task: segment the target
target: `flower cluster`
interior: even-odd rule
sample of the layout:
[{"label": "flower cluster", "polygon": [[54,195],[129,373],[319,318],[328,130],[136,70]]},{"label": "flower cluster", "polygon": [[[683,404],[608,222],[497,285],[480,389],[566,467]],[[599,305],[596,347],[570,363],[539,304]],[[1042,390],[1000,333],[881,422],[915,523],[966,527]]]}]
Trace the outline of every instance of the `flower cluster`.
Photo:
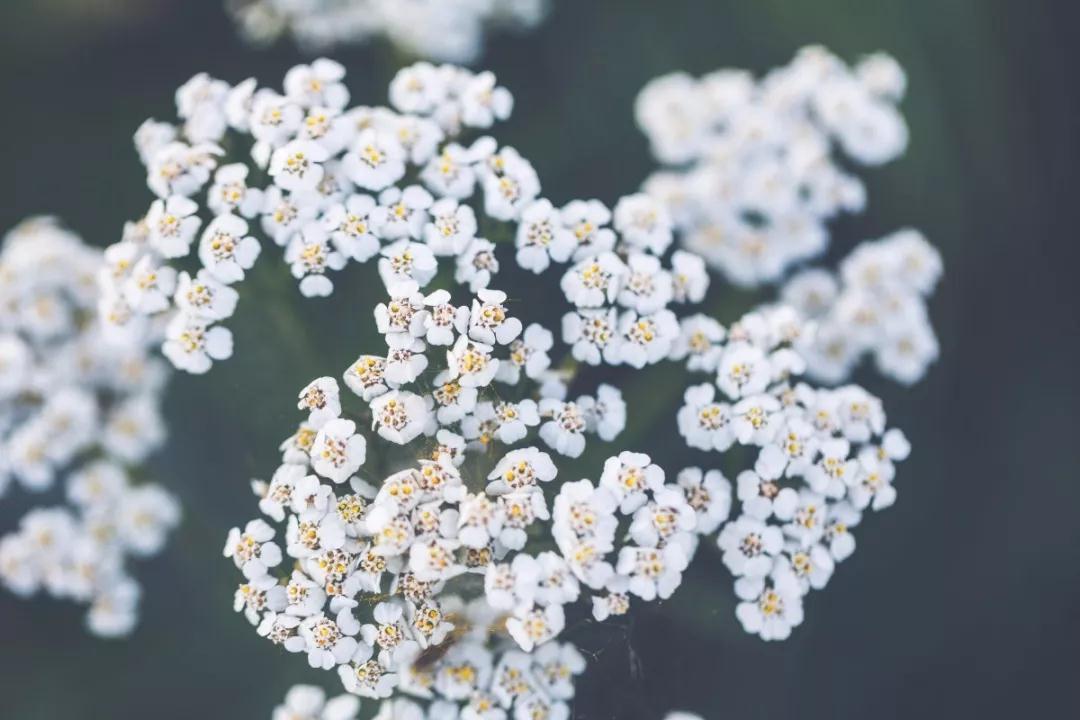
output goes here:
[{"label": "flower cluster", "polygon": [[[541,652],[564,631],[568,607],[581,600],[599,622],[628,612],[632,602],[669,598],[704,536],[714,537],[737,581],[743,627],[767,639],[784,638],[801,619],[803,594],[824,585],[834,565],[854,548],[849,530],[865,508],[881,509],[893,502],[893,464],[908,452],[902,434],[885,430],[881,403],[856,386],[824,391],[794,381],[807,367],[798,350],[813,341],[812,329],[789,307],[763,307],[727,329],[707,314],[676,315],[678,308],[703,303],[710,281],[705,260],[690,251],[672,249],[677,224],[662,201],[646,193],[622,197],[611,210],[596,200],[573,200],[559,209],[541,195],[535,171],[517,152],[482,137],[469,147],[431,145],[416,166],[419,183],[399,188],[406,164],[377,176],[389,199],[350,195],[323,228],[342,255],[375,257],[389,297],[373,311],[386,351],[359,356],[341,376],[351,396],[331,377],[317,378],[300,391],[298,407],[308,415],[282,447],[282,462],[269,481],[254,483],[261,511],[285,531],[260,518],[230,532],[224,552],[246,576],[235,603],[262,635],[325,670],[335,669],[350,693],[379,698],[418,687],[410,680],[426,652],[457,654],[461,598],[491,614],[487,627],[526,653]],[[670,479],[646,454],[625,451],[607,459],[597,481],[559,477],[585,449],[588,436],[614,441],[626,424],[627,407],[620,390],[608,383],[570,400],[582,369],[603,364],[642,368],[671,359],[713,380],[688,389],[676,423],[690,448],[722,453],[737,445],[756,448],[757,461],[737,478],[741,515],[728,524],[734,488],[719,470],[687,467]],[[557,278],[566,306],[559,339],[542,325],[513,317],[506,294],[490,286],[504,251],[526,272]],[[399,111],[421,113],[444,132],[468,114],[431,79],[459,71],[419,64],[400,73],[390,90]],[[511,225],[512,247],[477,237],[480,215]],[[387,145],[370,133],[340,161],[347,174],[352,152],[384,159]],[[469,296],[457,302],[434,258],[457,255],[452,285]],[[299,272],[302,292],[310,280],[329,284],[323,272]],[[267,153],[276,184],[275,161],[289,143]],[[300,228],[285,244],[303,243],[309,231]],[[484,697],[475,684],[459,699]],[[483,202],[468,204],[479,186]]]},{"label": "flower cluster", "polygon": [[928,317],[925,300],[933,291],[942,273],[941,256],[918,231],[908,229],[896,232],[880,240],[864,242],[841,262],[839,277],[824,269],[803,270],[789,279],[782,290],[782,300],[818,324],[813,341],[800,349],[807,362],[809,375],[824,382],[836,383],[845,380],[865,354],[872,354],[879,372],[907,385],[922,379],[928,366],[938,357],[938,342]]},{"label": "flower cluster", "polygon": [[[626,612],[631,591],[648,600],[669,596],[679,582],[693,542],[696,517],[678,485],[664,486],[664,474],[643,455],[625,453],[608,461],[598,485],[585,481],[563,484],[557,494],[544,492],[558,472],[550,454],[528,445],[491,457],[495,448],[523,444],[532,432],[560,455],[580,456],[588,433],[612,440],[625,424],[625,405],[615,389],[603,385],[597,395],[565,401],[566,384],[547,370],[551,334],[535,324],[526,329],[506,311],[504,293],[480,289],[470,305],[454,305],[446,289],[422,296],[413,281],[393,287],[389,301],[376,307],[375,320],[389,347],[386,356],[362,355],[343,373],[346,386],[367,405],[361,412],[380,447],[379,462],[394,462],[393,447],[401,448],[405,469],[378,475],[367,461],[368,437],[346,413],[347,401],[333,377],[318,378],[300,392],[298,405],[308,416],[282,447],[282,463],[269,482],[255,484],[262,512],[285,527],[283,553],[271,524],[259,519],[231,531],[224,550],[247,578],[236,594],[236,606],[266,636],[293,652],[305,652],[312,666],[337,670],[346,688],[357,694],[383,698],[404,683],[424,651],[450,641],[449,659],[457,650],[453,606],[459,593],[471,593],[492,616],[485,624],[529,653],[554,640],[565,626],[564,606],[580,598],[583,583],[594,596],[594,615],[601,618]],[[617,549],[617,513],[633,521],[633,544]],[[524,552],[531,534],[549,538],[549,551]],[[275,575],[286,554],[294,560],[289,576]],[[369,605],[375,605],[365,624],[355,614]],[[427,355],[445,357],[437,366]]]},{"label": "flower cluster", "polygon": [[736,443],[758,448],[753,467],[740,473],[735,480],[740,514],[722,528],[717,539],[726,566],[736,578],[735,591],[743,601],[736,611],[744,629],[767,640],[785,639],[803,619],[803,597],[811,589],[822,589],[831,577],[835,564],[851,555],[855,546],[852,530],[866,509],[883,510],[895,502],[895,463],[906,458],[911,448],[900,430],[887,430],[882,403],[857,385],[830,390],[793,382],[805,365],[792,347],[800,343],[801,331],[797,314],[792,309],[764,309],[743,318],[728,331],[727,341],[715,356],[715,382],[688,387],[678,417],[679,430],[692,448],[721,453]]},{"label": "flower cluster", "polygon": [[476,59],[483,47],[484,34],[490,29],[501,27],[531,28],[539,24],[547,13],[547,0],[235,0],[232,8],[244,35],[254,42],[269,43],[284,34],[291,35],[304,48],[319,50],[341,44],[361,43],[378,36],[384,36],[395,46],[414,56],[450,62],[468,63]]},{"label": "flower cluster", "polygon": [[[146,316],[169,315],[164,352],[176,367],[198,374],[232,353],[232,333],[219,323],[233,314],[239,297],[234,285],[243,278],[261,252],[257,232],[283,248],[285,259],[305,296],[324,296],[333,290],[330,274],[349,263],[374,260],[387,289],[411,280],[423,288],[437,275],[439,257],[454,259],[455,280],[476,290],[487,286],[499,267],[492,241],[478,235],[480,220],[515,221],[537,208],[540,185],[532,165],[510,147],[499,149],[494,139],[483,136],[467,147],[452,141],[465,128],[486,128],[509,115],[513,100],[490,73],[473,74],[458,68],[421,63],[402,70],[389,87],[393,108],[347,107],[349,94],[342,82],[345,69],[330,60],[320,60],[288,71],[284,94],[257,88],[254,78],[234,87],[198,74],[177,92],[181,126],[147,121],[135,138],[157,198],[143,219],[128,226],[123,240],[106,251],[113,273],[107,322],[120,335]],[[519,243],[535,268],[553,240],[542,233],[546,216],[518,229]],[[252,162],[223,162],[222,140],[234,146],[250,136]],[[169,264],[194,252],[202,266],[189,274]],[[266,176],[270,186],[255,187],[255,179]]]},{"label": "flower cluster", "polygon": [[58,477],[66,477],[67,507],[32,510],[22,518],[18,530],[0,539],[0,582],[14,593],[28,597],[42,589],[53,595],[89,604],[88,625],[94,633],[111,636],[128,633],[135,623],[139,589],[125,569],[126,556],[146,557],[158,552],[178,518],[178,505],[165,491],[154,485],[131,486],[126,469],[140,464],[163,441],[164,429],[160,414],[160,397],[167,374],[161,362],[148,358],[149,334],[120,346],[106,341],[97,317],[102,254],[49,218],[29,219],[6,236],[0,258],[0,489],[13,479],[30,491],[41,492],[53,486]]},{"label": "flower cluster", "polygon": [[852,69],[822,47],[803,49],[789,65],[772,71],[759,81],[743,70],[721,70],[698,79],[679,73],[656,78],[643,89],[636,103],[636,115],[659,161],[671,167],[648,177],[643,189],[663,203],[678,228],[683,246],[696,252],[736,284],[750,286],[779,280],[788,267],[823,252],[828,243],[827,221],[838,213],[860,211],[866,202],[862,182],[842,169],[833,155],[835,146],[853,163],[877,165],[897,157],[906,148],[908,131],[896,107],[907,84],[902,70],[892,58],[881,54],[869,56]]},{"label": "flower cluster", "polygon": [[[502,641],[490,639],[488,623],[494,620],[490,610],[480,601],[464,605],[457,603],[455,620],[462,627],[455,633],[454,644],[447,651],[423,653],[398,681],[411,698],[399,697],[382,701],[374,717],[378,720],[455,720],[473,718],[549,718],[553,720],[568,720],[574,692],[574,678],[584,670],[586,660],[571,644],[549,643],[531,653],[525,653]],[[354,694],[344,694],[327,701],[323,690],[310,686],[297,686],[289,690],[284,705],[275,710],[274,719],[305,720],[356,720],[360,702]],[[366,682],[366,675],[354,682]]]}]

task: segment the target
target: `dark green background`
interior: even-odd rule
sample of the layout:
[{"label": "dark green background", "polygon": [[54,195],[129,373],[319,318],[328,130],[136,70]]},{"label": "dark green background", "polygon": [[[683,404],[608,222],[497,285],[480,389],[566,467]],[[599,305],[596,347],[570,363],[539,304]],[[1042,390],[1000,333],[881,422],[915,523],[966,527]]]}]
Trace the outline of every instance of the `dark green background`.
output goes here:
[{"label": "dark green background", "polygon": [[[681,68],[698,74],[727,65],[762,70],[787,62],[800,45],[821,42],[848,59],[879,49],[895,54],[909,72],[910,152],[896,163],[866,174],[870,212],[836,224],[832,256],[906,224],[921,228],[945,255],[946,275],[930,308],[944,355],[927,380],[910,390],[866,377],[916,448],[901,470],[899,504],[858,528],[859,550],[807,604],[807,620],[787,643],[766,645],[737,628],[730,578],[711,549],[703,549],[679,594],[669,603],[641,609],[630,626],[586,627],[578,638],[596,657],[574,708],[578,718],[653,718],[676,706],[714,718],[1076,717],[1076,650],[1080,635],[1080,507],[1077,369],[1078,108],[1076,26],[1065,0],[724,0],[562,0],[547,24],[531,35],[495,37],[482,60],[517,97],[515,115],[498,136],[533,160],[553,202],[587,194],[609,202],[635,188],[652,167],[645,141],[632,122],[634,94],[652,77]],[[176,378],[166,403],[172,441],[154,462],[155,474],[185,503],[186,519],[163,556],[137,569],[147,589],[142,626],[127,642],[97,641],[83,634],[80,610],[49,601],[21,602],[0,593],[0,717],[18,719],[265,717],[292,682],[317,681],[336,689],[337,679],[280,654],[230,611],[237,572],[219,556],[226,530],[256,514],[246,480],[273,470],[276,444],[298,419],[289,398],[313,375],[337,373],[371,341],[372,269],[354,269],[331,300],[301,302],[284,265],[268,257],[248,283],[235,321],[238,355],[204,379]],[[0,133],[5,179],[0,227],[34,213],[56,213],[96,245],[115,241],[124,220],[143,212],[151,199],[129,137],[144,117],[172,118],[172,91],[198,70],[235,82],[253,74],[274,85],[299,57],[285,45],[266,51],[247,50],[234,36],[217,0],[4,0],[0,5]],[[348,66],[354,102],[383,103],[387,81],[405,59],[380,45],[333,53]],[[631,421],[630,439],[672,417],[682,385],[677,373],[660,371]],[[727,323],[756,298],[720,287],[711,296]],[[28,500],[16,491],[2,502],[0,528],[9,528]],[[671,469],[703,459],[671,446],[656,455]]]}]

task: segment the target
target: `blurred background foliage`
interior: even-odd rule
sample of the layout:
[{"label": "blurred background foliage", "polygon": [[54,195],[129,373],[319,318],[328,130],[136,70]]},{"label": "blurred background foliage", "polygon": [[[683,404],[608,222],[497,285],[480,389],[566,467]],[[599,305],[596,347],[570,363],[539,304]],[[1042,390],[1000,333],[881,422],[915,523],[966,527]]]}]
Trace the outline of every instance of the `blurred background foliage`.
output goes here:
[{"label": "blurred background foliage", "polygon": [[[672,602],[640,608],[623,626],[586,624],[573,635],[594,658],[575,705],[576,717],[651,719],[677,707],[712,718],[854,718],[1078,716],[1075,648],[1080,638],[1080,541],[1077,426],[1077,189],[1080,96],[1072,3],[1049,0],[707,0],[557,0],[549,21],[533,34],[493,36],[479,64],[494,71],[517,99],[514,117],[497,134],[533,161],[553,202],[589,195],[609,203],[638,186],[653,164],[631,114],[635,94],[651,77],[681,69],[699,74],[727,65],[763,70],[787,62],[801,45],[821,42],[848,60],[878,49],[893,53],[908,70],[911,149],[902,160],[866,174],[870,211],[834,224],[833,261],[859,242],[910,224],[923,230],[945,255],[947,275],[930,307],[944,355],[925,382],[908,391],[869,375],[861,380],[884,399],[892,422],[906,430],[916,449],[899,476],[900,501],[892,511],[866,519],[858,532],[859,550],[807,604],[807,620],[787,643],[766,645],[737,627],[730,577],[707,544]],[[351,268],[330,300],[303,302],[273,249],[246,285],[234,322],[238,354],[205,378],[176,377],[166,405],[172,441],[153,463],[154,474],[184,501],[186,516],[165,554],[136,570],[145,587],[142,624],[127,642],[96,641],[82,631],[80,609],[44,600],[23,603],[0,593],[0,718],[265,718],[292,682],[318,682],[337,692],[337,678],[275,650],[230,609],[238,573],[219,554],[227,531],[257,514],[247,481],[274,469],[277,443],[298,421],[293,394],[316,374],[339,374],[358,353],[376,347],[369,312],[381,290],[372,268]],[[272,86],[302,57],[287,43],[259,51],[241,45],[218,0],[5,0],[0,7],[0,127],[7,178],[0,228],[34,213],[57,213],[95,245],[116,241],[124,220],[142,214],[151,198],[129,137],[145,117],[173,118],[173,90],[198,70],[235,82],[251,75]],[[683,381],[668,368],[631,387],[630,444],[651,451],[669,469],[710,461],[670,441]],[[354,103],[382,104],[390,77],[407,59],[379,44],[332,53],[347,66]],[[716,285],[710,299],[721,321],[730,322],[760,297]],[[29,501],[16,491],[0,505],[0,528],[8,529]],[[545,320],[542,293],[514,292],[525,316]]]}]

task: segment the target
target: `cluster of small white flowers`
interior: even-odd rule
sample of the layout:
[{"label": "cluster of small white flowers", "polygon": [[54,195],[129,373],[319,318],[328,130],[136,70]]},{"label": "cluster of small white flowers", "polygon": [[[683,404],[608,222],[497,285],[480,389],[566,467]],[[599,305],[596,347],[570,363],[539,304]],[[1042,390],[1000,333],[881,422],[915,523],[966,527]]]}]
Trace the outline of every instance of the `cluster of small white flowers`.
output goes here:
[{"label": "cluster of small white flowers", "polygon": [[[893,502],[893,464],[909,451],[901,433],[885,430],[880,402],[857,386],[821,391],[793,381],[807,369],[798,349],[811,346],[812,334],[797,310],[765,307],[726,329],[704,313],[678,318],[675,308],[703,302],[711,280],[702,257],[672,247],[678,221],[663,200],[645,193],[623,197],[610,210],[598,201],[573,200],[559,209],[543,197],[533,167],[511,148],[496,152],[494,139],[436,150],[441,134],[415,163],[421,184],[399,187],[406,165],[377,177],[386,197],[349,196],[324,229],[343,257],[383,255],[378,267],[390,298],[373,312],[387,351],[360,357],[342,374],[345,384],[364,404],[351,415],[335,378],[319,377],[301,391],[298,404],[308,417],[282,446],[282,463],[268,483],[255,483],[261,511],[284,526],[284,552],[270,523],[258,519],[231,532],[224,550],[246,577],[235,603],[264,636],[324,669],[336,669],[348,691],[375,698],[409,690],[418,658],[439,646],[450,658],[458,649],[449,607],[468,597],[492,614],[494,627],[527,654],[547,647],[566,627],[565,606],[583,600],[599,621],[628,612],[632,596],[647,602],[672,596],[703,535],[716,535],[743,602],[736,612],[746,629],[767,639],[785,638],[802,617],[802,595],[825,584],[833,565],[854,549],[850,531],[865,508],[883,509]],[[623,452],[607,460],[598,481],[565,482],[553,457],[531,442],[535,434],[555,456],[579,457],[590,434],[611,442],[624,428],[628,411],[619,388],[601,384],[594,394],[567,399],[575,372],[585,365],[627,365],[637,370],[664,360],[683,361],[690,372],[711,373],[715,382],[689,387],[676,424],[691,448],[723,453],[735,444],[760,448],[754,468],[737,477],[742,515],[728,524],[733,488],[719,470],[685,467],[673,481],[643,453]],[[538,275],[554,271],[570,309],[562,318],[560,362],[552,365],[553,333],[510,316],[507,294],[490,287],[501,250],[511,250],[518,265]],[[446,133],[470,116],[460,97],[432,79],[462,71],[419,64],[400,73],[390,89],[395,108]],[[371,189],[362,157],[387,158],[387,145],[370,133],[341,159],[345,181]],[[483,188],[482,212],[493,221],[516,223],[512,250],[476,236],[478,210],[464,203]],[[446,289],[428,290],[442,255],[457,255],[453,284],[470,292],[463,304]],[[490,75],[458,77],[486,78],[488,113],[473,125],[486,126],[511,102]],[[264,152],[277,179],[289,165],[285,141]],[[802,77],[822,59],[809,51],[796,64]],[[828,130],[841,140],[854,131],[840,116]],[[378,469],[368,463],[368,446],[377,444]],[[300,229],[287,243],[303,242],[308,231]],[[292,557],[287,577],[276,569]],[[370,619],[355,612],[374,605]]]},{"label": "cluster of small white flowers", "polygon": [[285,695],[284,702],[273,710],[272,720],[357,720],[360,705],[359,699],[352,695],[346,694],[340,695],[328,700],[325,691],[320,687],[303,684],[298,684],[290,688]]},{"label": "cluster of small white flowers", "polygon": [[127,634],[136,622],[139,587],[125,569],[126,556],[145,557],[158,553],[179,515],[177,503],[162,489],[153,485],[131,486],[125,468],[139,465],[165,438],[160,413],[160,397],[166,377],[165,366],[148,356],[148,334],[120,346],[105,341],[97,316],[97,284],[103,256],[50,218],[26,221],[6,235],[0,257],[0,492],[14,479],[27,489],[38,493],[52,487],[58,477],[66,477],[66,494],[71,506],[31,510],[22,518],[18,530],[0,538],[0,583],[20,596],[30,596],[42,589],[55,596],[89,604],[88,627],[96,634],[111,636]]},{"label": "cluster of small white flowers", "polygon": [[[565,627],[564,605],[579,599],[582,582],[602,595],[596,616],[624,613],[627,590],[648,599],[670,596],[688,559],[681,532],[694,527],[695,517],[677,486],[663,486],[663,473],[644,456],[626,453],[607,462],[597,490],[588,482],[564,484],[551,505],[542,488],[556,478],[556,467],[550,455],[529,444],[492,458],[493,448],[523,445],[533,433],[560,455],[581,455],[587,433],[613,440],[625,425],[625,406],[618,390],[602,385],[597,395],[566,401],[566,384],[547,368],[551,334],[536,324],[525,328],[507,312],[503,292],[480,289],[470,305],[454,306],[446,289],[424,296],[410,280],[395,286],[373,314],[389,348],[386,356],[362,355],[343,373],[346,386],[363,401],[380,462],[390,461],[394,446],[418,445],[404,454],[406,468],[368,483],[360,474],[367,460],[368,438],[345,413],[346,400],[334,378],[318,378],[300,392],[298,405],[308,416],[282,447],[282,463],[269,483],[255,483],[262,513],[285,526],[285,552],[274,541],[275,529],[260,519],[231,531],[224,550],[248,579],[236,593],[236,606],[266,636],[293,652],[306,652],[313,667],[336,669],[350,693],[384,698],[404,682],[425,650],[443,644],[453,629],[453,593],[471,589],[492,617],[485,623],[528,653],[554,640]],[[634,516],[633,538],[639,545],[619,551],[617,570],[605,556],[615,553],[615,513]],[[524,553],[528,539],[549,521],[558,552]],[[353,615],[362,604],[374,604],[371,621],[364,625]],[[278,578],[274,573],[286,555],[294,559],[290,576]],[[682,512],[675,526],[658,528],[670,512]],[[442,354],[446,362],[429,362],[429,350]],[[445,657],[455,657],[458,641]],[[679,530],[679,542],[667,542]]]},{"label": "cluster of small white flowers", "polygon": [[824,382],[837,383],[847,379],[865,354],[872,354],[879,372],[908,386],[923,378],[929,365],[937,359],[939,347],[926,307],[926,299],[933,291],[943,271],[941,256],[917,230],[900,230],[880,240],[861,243],[840,265],[839,277],[824,269],[811,269],[799,272],[788,280],[782,291],[782,300],[818,324],[810,342],[799,348],[807,363],[807,375]]},{"label": "cluster of small white flowers", "polygon": [[362,43],[383,35],[395,46],[414,56],[448,62],[467,63],[474,61],[482,51],[485,32],[500,27],[533,28],[543,20],[547,11],[547,0],[233,0],[233,12],[244,35],[253,42],[268,43],[287,33],[308,50],[323,50],[335,45]]},{"label": "cluster of small white flowers", "polygon": [[789,266],[824,252],[829,240],[827,221],[841,212],[859,212],[865,204],[865,189],[857,178],[845,172],[833,157],[834,145],[853,163],[877,165],[895,158],[905,150],[908,137],[906,123],[895,106],[904,95],[906,80],[901,67],[890,57],[879,53],[865,58],[852,69],[822,47],[802,49],[788,66],[773,70],[759,81],[743,70],[721,70],[697,79],[681,73],[664,76],[650,82],[637,98],[636,115],[659,161],[671,167],[648,177],[643,189],[663,203],[678,229],[684,247],[694,251],[738,285],[750,286],[779,280]]},{"label": "cluster of small white flowers", "polygon": [[[533,208],[541,186],[531,164],[510,147],[499,149],[492,137],[480,137],[467,148],[451,140],[465,128],[487,128],[510,115],[513,99],[490,73],[474,74],[458,68],[420,63],[400,71],[389,88],[393,109],[364,107],[349,108],[343,66],[322,59],[290,69],[285,79],[285,95],[257,87],[253,78],[235,87],[199,74],[177,91],[180,127],[148,120],[135,138],[148,172],[148,184],[158,196],[143,219],[128,226],[123,240],[107,250],[107,260],[114,269],[107,319],[118,334],[143,317],[171,311],[163,351],[176,367],[198,374],[232,353],[232,333],[218,323],[233,315],[238,295],[234,287],[260,254],[257,230],[281,247],[304,296],[327,296],[334,288],[329,273],[343,268],[351,260],[361,263],[374,259],[387,289],[411,281],[424,288],[436,275],[439,257],[454,258],[456,282],[485,289],[499,268],[492,241],[478,236],[478,216],[511,223]],[[222,163],[224,138],[233,146],[250,134],[252,163]],[[190,254],[195,246],[202,268],[193,274],[178,272],[167,263]],[[551,238],[522,236],[519,241],[542,253]],[[266,172],[272,183],[264,189],[248,185]],[[199,237],[204,209],[212,215]]]},{"label": "cluster of small white flowers", "polygon": [[802,331],[798,314],[789,308],[766,308],[744,317],[728,331],[726,344],[715,346],[714,362],[715,382],[688,387],[678,418],[679,430],[693,449],[722,452],[736,443],[759,448],[753,468],[741,472],[735,480],[741,514],[723,527],[717,539],[725,564],[736,577],[735,591],[742,601],[736,613],[744,628],[768,640],[786,639],[803,617],[803,595],[826,585],[836,564],[854,551],[852,530],[866,509],[883,510],[895,502],[895,463],[906,458],[911,448],[899,429],[885,430],[885,415],[880,401],[856,385],[824,390],[792,381],[805,369],[801,357],[791,348],[799,343]]},{"label": "cluster of small white flowers", "polygon": [[[490,640],[488,624],[494,619],[487,607],[477,601],[463,606],[459,601],[455,619],[461,626],[451,647],[444,652],[421,654],[399,679],[403,691],[412,696],[382,700],[374,720],[496,720],[500,718],[566,720],[570,718],[570,702],[574,696],[574,679],[586,668],[583,656],[570,644],[548,643],[531,653],[522,652],[511,645]],[[340,695],[328,701],[320,688],[302,685],[289,690],[284,704],[274,711],[273,720],[355,720],[360,706],[360,700],[353,694]],[[367,683],[374,670],[373,666],[357,670],[359,683]]]}]

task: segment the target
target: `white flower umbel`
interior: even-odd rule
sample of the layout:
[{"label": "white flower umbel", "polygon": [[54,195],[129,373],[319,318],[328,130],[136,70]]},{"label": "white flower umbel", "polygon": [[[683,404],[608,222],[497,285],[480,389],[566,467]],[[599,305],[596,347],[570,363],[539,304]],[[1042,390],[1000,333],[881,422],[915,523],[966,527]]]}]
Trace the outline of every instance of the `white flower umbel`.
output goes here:
[{"label": "white flower umbel", "polygon": [[880,240],[864,242],[842,261],[838,278],[823,270],[807,270],[794,275],[781,290],[784,301],[818,324],[818,331],[799,349],[807,362],[809,375],[824,382],[837,383],[847,379],[863,355],[872,355],[878,371],[905,385],[911,385],[922,378],[939,353],[938,341],[930,323],[926,302],[942,274],[942,257],[918,231],[908,229],[896,232]]},{"label": "white flower umbel", "polygon": [[[201,374],[232,354],[232,334],[219,324],[234,315],[239,285],[267,247],[279,246],[303,296],[317,298],[333,293],[333,275],[354,263],[372,263],[388,289],[414,283],[412,294],[434,281],[441,257],[454,266],[456,279],[477,291],[487,288],[500,269],[493,241],[475,236],[481,219],[512,224],[506,234],[528,238],[550,260],[565,261],[575,245],[557,210],[537,199],[541,186],[532,165],[519,153],[484,136],[465,149],[454,141],[460,134],[508,119],[513,99],[491,74],[421,63],[402,70],[390,86],[392,107],[349,106],[343,66],[324,58],[288,71],[281,94],[250,79],[234,87],[200,73],[177,93],[177,124],[147,122],[136,135],[137,147],[147,169],[148,186],[157,197],[141,220],[129,224],[122,239],[105,252],[111,271],[102,275],[108,301],[100,305],[101,322],[117,335],[160,315],[169,319],[163,351],[178,369]],[[518,340],[522,327],[497,321],[503,301],[482,296],[469,335],[485,345]],[[444,317],[433,312],[427,342],[446,345]],[[194,254],[202,268],[181,273],[172,265]],[[398,369],[392,362],[384,369],[392,382]],[[535,265],[533,254],[525,253],[521,262]],[[543,337],[530,339],[543,352]],[[539,372],[540,355],[530,372]],[[237,149],[251,147],[248,157]]]},{"label": "white flower umbel", "polygon": [[[40,592],[87,605],[86,627],[101,636],[127,635],[137,623],[140,588],[128,572],[127,559],[157,555],[180,516],[177,501],[157,485],[131,483],[130,475],[163,443],[165,433],[160,407],[167,372],[161,362],[150,357],[150,347],[161,340],[161,328],[147,322],[131,322],[124,333],[114,333],[98,319],[98,312],[130,318],[136,308],[152,311],[175,284],[175,272],[147,257],[137,260],[130,244],[122,243],[107,254],[88,246],[52,218],[27,220],[5,236],[0,253],[0,495],[13,481],[33,492],[44,492],[64,479],[68,504],[31,509],[0,541],[0,585],[25,598]],[[182,220],[183,202],[160,207],[158,223],[169,226],[164,214],[175,212],[176,242],[189,243],[194,230]],[[127,280],[112,286],[116,294],[101,296],[97,279],[107,283],[124,274]],[[194,288],[184,276],[185,295]]]},{"label": "white flower umbel", "polygon": [[[424,0],[308,0],[300,4],[293,0],[253,0],[249,2],[229,4],[244,37],[257,44],[271,43],[281,35],[291,36],[302,48],[319,50],[338,45],[365,43],[381,36],[410,55],[444,61],[469,63],[482,52],[484,36],[488,31],[505,27],[521,30],[537,26],[546,17],[548,0],[443,0],[435,3]],[[438,91],[426,84],[420,88],[403,86],[399,91],[402,95],[416,96],[415,103],[424,103],[424,96]],[[323,79],[311,72],[297,76],[297,82],[310,82]]]},{"label": "white flower umbel", "polygon": [[[278,196],[312,209],[309,220],[334,211],[322,224],[334,244],[371,235],[367,249],[342,255],[376,258],[389,298],[374,309],[374,321],[387,347],[369,348],[342,374],[350,391],[335,406],[324,378],[305,389],[300,405],[309,415],[281,448],[282,463],[269,483],[256,483],[260,509],[283,528],[282,570],[252,558],[237,560],[259,605],[257,630],[289,651],[306,653],[312,665],[335,670],[350,693],[381,699],[398,691],[469,703],[470,712],[550,710],[553,698],[490,685],[491,676],[516,669],[562,632],[577,601],[601,621],[630,612],[633,604],[669,598],[704,538],[719,547],[741,601],[737,617],[749,632],[780,640],[802,621],[803,595],[822,588],[855,546],[852,530],[866,513],[895,503],[896,464],[911,450],[901,434],[887,428],[881,402],[857,386],[823,390],[798,381],[808,366],[799,351],[815,340],[814,328],[793,308],[763,305],[727,328],[697,307],[711,292],[706,260],[671,245],[685,230],[689,210],[653,192],[659,184],[676,194],[678,177],[650,181],[648,191],[617,200],[613,213],[596,201],[571,201],[559,211],[540,196],[539,177],[521,154],[486,137],[466,147],[449,140],[467,126],[482,127],[504,116],[510,106],[489,75],[419,64],[399,73],[390,90],[398,112],[367,108],[344,111],[358,134],[343,146],[329,186]],[[600,473],[583,479],[572,462],[599,441],[614,442],[629,423],[644,437],[660,426],[635,406],[649,390],[651,366],[670,360],[686,363],[684,405],[671,425],[695,451],[725,453],[738,444],[749,466],[735,472],[736,487],[708,461],[669,475],[643,453],[612,449]],[[500,263],[516,260],[536,287],[520,288],[520,298],[549,297],[562,317],[561,337],[528,320],[529,304],[496,288]],[[516,643],[523,655],[496,661],[480,646],[454,638],[463,611],[462,596],[492,635]],[[748,181],[748,196],[787,206],[767,167]],[[263,161],[294,140],[295,131],[274,133],[262,128]],[[270,119],[287,103],[312,112],[301,91],[269,97]],[[273,538],[260,526],[246,533],[262,558],[274,559]],[[797,76],[817,81],[821,54],[807,53]],[[284,217],[267,233],[288,245],[297,229]],[[790,203],[811,202],[819,190],[833,203],[836,187],[796,192]],[[211,154],[204,148],[184,168],[197,179]],[[275,584],[304,597],[282,611]],[[740,137],[758,141],[769,132],[748,120]],[[433,675],[420,656],[442,645]],[[827,144],[811,165],[829,167]],[[439,271],[440,259],[454,256],[454,272]],[[756,206],[738,217],[756,227]],[[718,83],[719,101],[739,88]],[[586,366],[623,365],[612,373]],[[826,80],[841,71],[827,62]]]},{"label": "white flower umbel", "polygon": [[[791,63],[770,72],[758,81],[743,70],[724,69],[696,78],[680,72],[653,79],[636,98],[636,120],[649,139],[655,158],[667,167],[648,178],[642,188],[671,216],[680,242],[738,285],[750,286],[779,281],[789,267],[824,252],[829,242],[828,221],[842,213],[860,212],[867,202],[862,182],[844,169],[850,165],[878,165],[894,159],[906,150],[909,130],[897,107],[904,91],[903,72],[887,55],[868,56],[852,68],[820,46],[801,49]],[[880,71],[887,63],[890,73]]]}]

